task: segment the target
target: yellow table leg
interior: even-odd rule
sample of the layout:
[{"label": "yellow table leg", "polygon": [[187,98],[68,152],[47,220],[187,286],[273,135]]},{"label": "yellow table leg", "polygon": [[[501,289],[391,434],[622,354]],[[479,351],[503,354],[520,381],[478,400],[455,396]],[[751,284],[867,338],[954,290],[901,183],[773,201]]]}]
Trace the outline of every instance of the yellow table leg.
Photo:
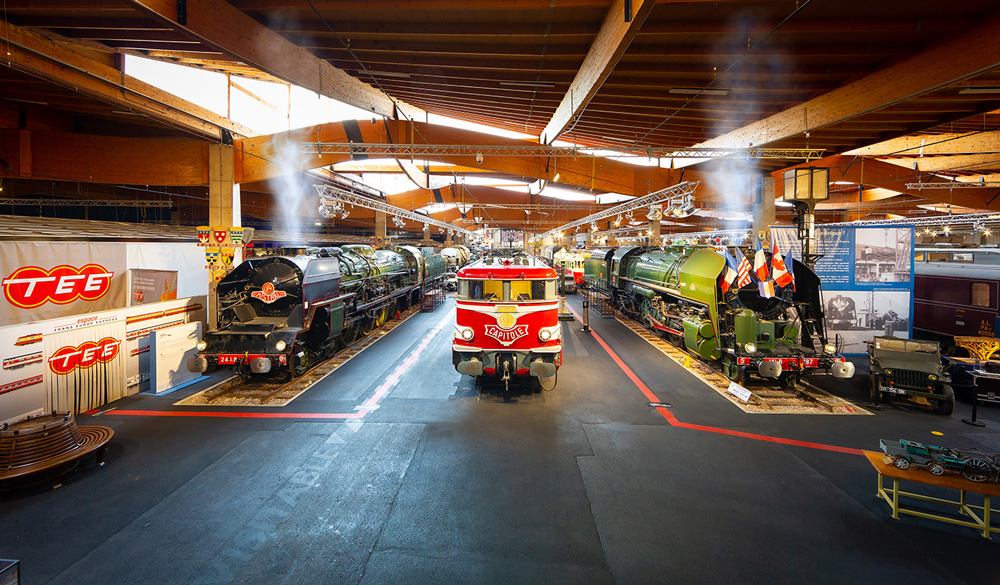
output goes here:
[{"label": "yellow table leg", "polygon": [[991,507],[991,496],[985,493],[984,498],[984,515],[983,519],[984,525],[984,529],[983,534],[986,539],[991,539],[991,521],[990,517]]},{"label": "yellow table leg", "polygon": [[891,516],[895,519],[899,519],[899,509],[898,505],[899,495],[899,481],[897,478],[893,478],[893,487],[892,502],[891,504],[893,515]]},{"label": "yellow table leg", "polygon": [[960,490],[960,500],[959,505],[960,503],[959,510],[961,515],[966,515],[966,511],[965,508],[967,503],[966,492],[965,490]]}]

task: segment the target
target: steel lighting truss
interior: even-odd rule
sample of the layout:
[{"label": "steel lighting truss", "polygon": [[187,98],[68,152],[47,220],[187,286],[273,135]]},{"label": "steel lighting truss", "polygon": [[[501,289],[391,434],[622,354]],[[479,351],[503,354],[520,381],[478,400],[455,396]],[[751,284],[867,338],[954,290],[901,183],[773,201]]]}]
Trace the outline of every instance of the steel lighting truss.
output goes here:
[{"label": "steel lighting truss", "polygon": [[850,222],[824,223],[817,223],[816,227],[862,226],[860,227],[873,226],[912,225],[916,227],[948,225],[952,226],[984,224],[988,222],[996,223],[1000,221],[1000,213],[988,213],[961,214],[915,218],[910,218],[879,220],[865,220]]},{"label": "steel lighting truss", "polygon": [[318,184],[313,187],[317,189],[320,201],[319,214],[328,217],[341,213],[346,209],[345,205],[351,205],[383,212],[399,218],[447,229],[459,233],[473,235],[471,231],[438,220],[431,217],[385,203],[359,194],[338,185]]},{"label": "steel lighting truss", "polygon": [[1000,188],[1000,182],[972,181],[949,181],[947,182],[926,182],[906,183],[906,188],[919,190],[928,189],[961,189],[984,188]]},{"label": "steel lighting truss", "polygon": [[613,158],[617,156],[633,156],[651,158],[725,158],[813,160],[821,157],[825,149],[765,148],[658,148],[635,146],[626,146],[610,148],[587,148],[544,145],[460,145],[426,144],[302,142],[305,154],[338,154],[363,155],[388,158],[399,158],[439,156],[473,156],[480,160],[488,156],[517,157],[586,157]]},{"label": "steel lighting truss", "polygon": [[166,200],[127,200],[123,199],[107,200],[72,199],[0,199],[0,205],[52,206],[93,206],[97,207],[102,206],[112,206],[146,208],[169,208],[173,207],[173,202]]},{"label": "steel lighting truss", "polygon": [[630,215],[631,212],[639,210],[648,210],[649,206],[667,203],[669,210],[693,210],[693,194],[700,181],[684,182],[650,194],[598,212],[544,233],[543,237],[571,229],[575,227],[593,223],[622,214]]}]

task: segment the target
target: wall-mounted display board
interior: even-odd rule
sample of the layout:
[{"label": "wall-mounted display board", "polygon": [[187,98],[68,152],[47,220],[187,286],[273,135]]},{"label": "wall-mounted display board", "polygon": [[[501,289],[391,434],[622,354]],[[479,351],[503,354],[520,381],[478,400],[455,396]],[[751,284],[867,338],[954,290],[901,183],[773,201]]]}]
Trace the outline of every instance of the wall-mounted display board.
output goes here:
[{"label": "wall-mounted display board", "polygon": [[[841,352],[847,354],[866,354],[865,342],[877,335],[890,335],[908,339],[912,334],[914,271],[914,226],[888,226],[856,227],[850,226],[816,227],[813,253],[822,255],[813,268],[822,283],[826,328],[830,338],[839,337],[842,344]],[[795,227],[770,227],[772,240],[783,254],[801,260],[801,246]]]},{"label": "wall-mounted display board", "polygon": [[205,320],[206,297],[196,297],[3,327],[0,330],[0,422],[11,421],[30,414],[57,410],[78,413],[97,408],[109,402],[147,389],[150,377],[150,333],[184,326],[192,322]]}]

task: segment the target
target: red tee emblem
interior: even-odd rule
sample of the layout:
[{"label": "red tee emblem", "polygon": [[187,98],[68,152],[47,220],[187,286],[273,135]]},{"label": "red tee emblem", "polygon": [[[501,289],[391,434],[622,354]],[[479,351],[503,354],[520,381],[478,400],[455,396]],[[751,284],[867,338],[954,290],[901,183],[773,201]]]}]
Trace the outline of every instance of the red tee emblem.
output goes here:
[{"label": "red tee emblem", "polygon": [[109,363],[117,357],[120,347],[120,341],[110,337],[106,337],[97,342],[87,341],[77,347],[65,346],[56,351],[48,360],[49,366],[54,373],[63,375],[68,374],[77,368],[86,369],[91,367],[98,363]]},{"label": "red tee emblem", "polygon": [[37,307],[49,301],[58,304],[68,304],[79,298],[88,301],[94,301],[105,295],[110,288],[113,274],[102,266],[94,264],[89,264],[79,269],[66,265],[57,266],[48,271],[36,266],[21,267],[2,281],[4,295],[8,302],[18,307],[28,309]]}]

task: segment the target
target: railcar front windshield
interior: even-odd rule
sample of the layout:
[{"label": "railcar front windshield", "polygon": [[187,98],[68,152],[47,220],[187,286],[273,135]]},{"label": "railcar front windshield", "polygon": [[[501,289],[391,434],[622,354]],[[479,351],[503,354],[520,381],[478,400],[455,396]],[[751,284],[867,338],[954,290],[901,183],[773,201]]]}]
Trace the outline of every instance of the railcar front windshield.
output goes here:
[{"label": "railcar front windshield", "polygon": [[462,300],[493,302],[513,302],[550,301],[556,299],[556,281],[552,279],[526,280],[500,280],[458,279],[457,286],[457,299]]}]

